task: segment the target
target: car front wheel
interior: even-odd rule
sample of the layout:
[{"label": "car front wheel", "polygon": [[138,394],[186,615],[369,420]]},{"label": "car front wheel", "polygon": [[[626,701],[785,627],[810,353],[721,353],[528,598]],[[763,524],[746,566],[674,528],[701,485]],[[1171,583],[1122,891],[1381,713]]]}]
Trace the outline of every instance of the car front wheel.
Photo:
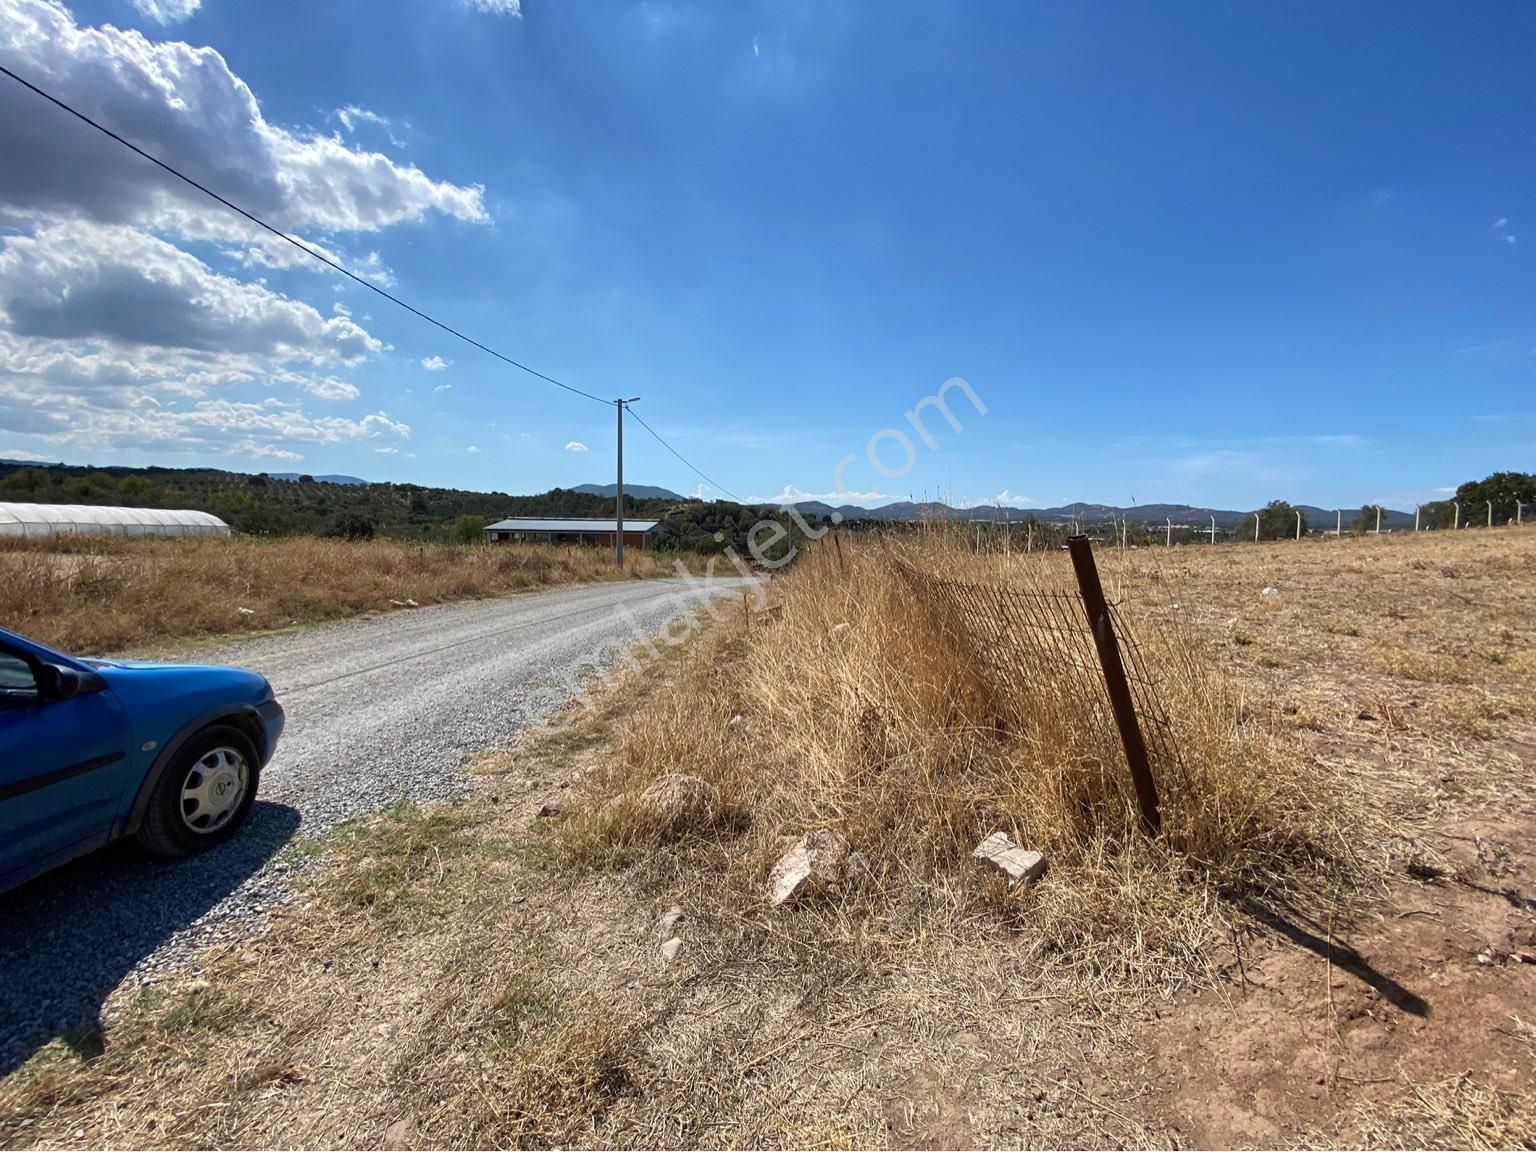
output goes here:
[{"label": "car front wheel", "polygon": [[260,763],[249,738],[236,727],[215,724],[198,731],[183,745],[156,783],[137,836],[141,844],[150,851],[163,856],[185,856],[200,852],[231,837],[245,820],[255,799]]}]

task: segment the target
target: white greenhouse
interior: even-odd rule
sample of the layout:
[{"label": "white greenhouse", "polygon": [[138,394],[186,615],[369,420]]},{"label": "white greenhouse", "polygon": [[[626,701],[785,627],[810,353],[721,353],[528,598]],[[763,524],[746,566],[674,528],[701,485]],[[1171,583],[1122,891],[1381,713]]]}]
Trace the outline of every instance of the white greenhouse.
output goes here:
[{"label": "white greenhouse", "polygon": [[0,502],[0,537],[42,538],[65,534],[133,536],[137,537],[228,536],[230,529],[219,517],[201,511],[94,506],[15,503]]}]

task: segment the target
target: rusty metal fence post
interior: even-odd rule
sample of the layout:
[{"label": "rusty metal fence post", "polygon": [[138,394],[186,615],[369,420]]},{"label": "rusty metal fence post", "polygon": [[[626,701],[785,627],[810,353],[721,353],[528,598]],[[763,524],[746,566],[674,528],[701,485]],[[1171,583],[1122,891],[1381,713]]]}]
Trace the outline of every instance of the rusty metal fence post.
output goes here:
[{"label": "rusty metal fence post", "polygon": [[1136,793],[1142,822],[1149,833],[1156,835],[1160,829],[1160,815],[1157,791],[1150,765],[1147,748],[1141,732],[1119,645],[1097,571],[1089,538],[1080,534],[1068,538],[1068,549],[1102,669],[1106,687]]}]

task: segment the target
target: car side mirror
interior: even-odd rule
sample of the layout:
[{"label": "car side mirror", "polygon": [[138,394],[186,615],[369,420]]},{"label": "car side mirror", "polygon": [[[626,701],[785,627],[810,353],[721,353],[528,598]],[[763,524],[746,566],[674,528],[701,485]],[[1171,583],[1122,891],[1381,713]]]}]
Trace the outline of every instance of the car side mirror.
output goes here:
[{"label": "car side mirror", "polygon": [[48,704],[56,700],[68,700],[80,694],[80,689],[86,687],[86,678],[72,668],[62,668],[56,664],[39,664],[37,668],[37,698]]}]

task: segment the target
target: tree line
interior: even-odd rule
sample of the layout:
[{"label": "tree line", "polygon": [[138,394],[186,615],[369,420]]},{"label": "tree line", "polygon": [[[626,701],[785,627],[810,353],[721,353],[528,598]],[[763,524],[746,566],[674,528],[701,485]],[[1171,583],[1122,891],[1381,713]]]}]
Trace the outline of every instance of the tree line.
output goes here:
[{"label": "tree line", "polygon": [[[481,540],[484,525],[506,517],[611,518],[616,514],[616,499],[559,488],[533,495],[467,491],[403,483],[337,484],[304,475],[294,479],[210,469],[94,468],[66,465],[0,464],[0,501],[187,509],[211,512],[240,533],[270,536],[316,535],[362,539],[377,537],[472,544]],[[660,520],[656,544],[661,550],[716,554],[731,549],[744,558],[750,556],[752,527],[766,518],[780,525],[783,536],[769,528],[757,532],[758,552],[768,559],[779,558],[805,539],[794,519],[774,510],[723,502],[625,498],[626,520]]]}]

